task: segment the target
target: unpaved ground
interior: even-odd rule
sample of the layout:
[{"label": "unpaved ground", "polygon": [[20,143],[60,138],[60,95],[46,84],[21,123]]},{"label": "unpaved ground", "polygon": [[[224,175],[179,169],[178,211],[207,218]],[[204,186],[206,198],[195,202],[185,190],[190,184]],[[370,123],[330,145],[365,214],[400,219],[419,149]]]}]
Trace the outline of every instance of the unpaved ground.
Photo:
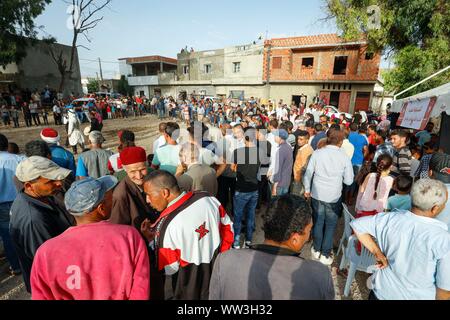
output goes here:
[{"label": "unpaved ground", "polygon": [[[136,136],[136,144],[145,148],[148,153],[152,153],[152,145],[154,141],[158,136],[158,119],[153,116],[144,116],[144,117],[110,120],[104,122],[103,133],[107,141],[103,147],[116,151],[118,142],[117,133],[119,130],[128,129],[132,130]],[[0,300],[27,300],[31,298],[26,291],[21,276],[11,276],[7,275],[8,265],[5,258],[0,258]],[[338,265],[339,267],[340,258],[339,256],[332,265],[331,270],[335,286],[336,295],[336,299],[351,299],[355,300],[366,299],[369,293],[366,284],[368,275],[361,272],[357,272],[355,281],[353,282],[350,297],[346,298],[342,296],[345,284],[346,278],[336,273]],[[27,142],[40,138],[39,134],[44,126],[28,128],[24,128],[22,123],[22,128],[16,129],[6,129],[0,126],[0,132],[8,137],[9,141],[17,143],[22,151]],[[262,209],[257,214],[254,242],[259,243],[264,240],[264,234],[262,230]],[[335,246],[337,248],[338,239],[342,233],[343,227],[343,219],[341,219],[336,233]],[[58,130],[62,137],[61,141],[65,141],[66,137],[65,126],[54,126],[50,125]],[[302,257],[306,258],[310,258],[310,244],[307,244],[303,250]],[[0,252],[4,251],[0,241]],[[88,125],[83,124],[83,129]]]}]

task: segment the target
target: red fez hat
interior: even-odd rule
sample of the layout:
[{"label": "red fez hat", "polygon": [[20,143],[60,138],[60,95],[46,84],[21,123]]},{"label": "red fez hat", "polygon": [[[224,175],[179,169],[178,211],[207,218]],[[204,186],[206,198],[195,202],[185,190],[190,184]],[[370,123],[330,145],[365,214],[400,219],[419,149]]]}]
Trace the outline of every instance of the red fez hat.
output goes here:
[{"label": "red fez hat", "polygon": [[40,132],[41,139],[48,143],[54,144],[59,142],[60,141],[60,137],[58,132],[55,130],[51,128],[45,128]]},{"label": "red fez hat", "polygon": [[122,165],[128,165],[137,163],[146,162],[147,161],[146,152],[143,148],[139,147],[126,147],[120,154],[120,159],[122,163]]}]

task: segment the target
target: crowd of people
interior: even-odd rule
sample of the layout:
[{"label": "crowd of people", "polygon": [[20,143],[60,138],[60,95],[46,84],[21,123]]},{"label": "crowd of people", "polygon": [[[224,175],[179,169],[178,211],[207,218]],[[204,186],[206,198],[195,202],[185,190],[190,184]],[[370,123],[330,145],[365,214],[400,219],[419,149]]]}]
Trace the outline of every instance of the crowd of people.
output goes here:
[{"label": "crowd of people", "polygon": [[[5,136],[0,134],[0,213],[2,238],[11,273],[17,275],[22,273],[26,287],[34,299],[222,299],[335,299],[335,292],[329,266],[335,261],[333,241],[344,204],[355,208],[355,219],[351,225],[359,241],[359,252],[363,245],[373,254],[377,262],[370,299],[450,299],[450,205],[447,200],[450,187],[450,156],[440,150],[432,121],[424,130],[416,132],[397,127],[391,114],[374,121],[364,112],[356,112],[351,119],[344,114],[329,114],[323,103],[295,106],[282,103],[263,105],[253,98],[244,103],[204,100],[178,101],[156,97],[143,104],[142,109],[157,115],[162,121],[150,155],[137,143],[132,129],[119,131],[117,153],[104,149],[101,128],[90,127],[87,145],[80,131],[80,120],[74,109],[69,108],[68,132],[70,145],[82,147],[78,156],[61,146],[59,130],[50,127],[42,128],[40,139],[27,143],[24,156],[17,154]],[[254,243],[257,214],[263,215],[264,243]],[[311,260],[300,258],[301,250],[311,241]]]},{"label": "crowd of people", "polygon": [[31,91],[27,89],[22,91],[14,90],[0,94],[0,110],[2,122],[4,128],[19,128],[22,126],[30,127],[35,126],[47,126],[51,123],[53,125],[67,125],[70,116],[69,111],[73,109],[81,122],[91,122],[96,118],[101,126],[103,119],[116,119],[141,116],[151,113],[156,114],[156,108],[151,108],[150,100],[145,97],[135,96],[124,96],[117,94],[99,93],[86,95],[81,101],[72,94],[65,98],[47,86],[41,92],[37,89]]}]

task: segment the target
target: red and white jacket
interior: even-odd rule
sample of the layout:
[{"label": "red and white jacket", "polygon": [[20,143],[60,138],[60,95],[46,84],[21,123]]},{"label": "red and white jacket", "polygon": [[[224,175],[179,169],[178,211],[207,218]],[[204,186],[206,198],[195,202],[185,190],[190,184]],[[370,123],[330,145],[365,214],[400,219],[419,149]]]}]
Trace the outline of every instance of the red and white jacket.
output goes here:
[{"label": "red and white jacket", "polygon": [[156,229],[156,237],[153,244],[156,254],[157,269],[166,276],[165,281],[171,277],[172,285],[165,288],[165,299],[197,300],[201,299],[208,300],[209,292],[209,283],[212,272],[213,264],[218,254],[230,249],[234,238],[232,223],[230,218],[218,200],[206,192],[191,192],[186,194],[175,203],[162,212],[158,220],[154,225]]}]

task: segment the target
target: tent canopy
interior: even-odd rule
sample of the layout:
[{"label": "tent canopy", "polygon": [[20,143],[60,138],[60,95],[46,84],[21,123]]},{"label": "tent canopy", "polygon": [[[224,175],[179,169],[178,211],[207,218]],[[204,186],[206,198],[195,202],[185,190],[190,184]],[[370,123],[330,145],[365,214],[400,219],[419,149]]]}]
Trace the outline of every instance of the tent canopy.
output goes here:
[{"label": "tent canopy", "polygon": [[395,100],[392,105],[391,112],[401,112],[403,106],[405,102],[413,101],[418,100],[429,98],[436,96],[437,100],[432,112],[431,113],[430,118],[439,117],[442,112],[446,112],[450,116],[450,82],[441,86],[418,94],[413,96],[398,100]]}]

